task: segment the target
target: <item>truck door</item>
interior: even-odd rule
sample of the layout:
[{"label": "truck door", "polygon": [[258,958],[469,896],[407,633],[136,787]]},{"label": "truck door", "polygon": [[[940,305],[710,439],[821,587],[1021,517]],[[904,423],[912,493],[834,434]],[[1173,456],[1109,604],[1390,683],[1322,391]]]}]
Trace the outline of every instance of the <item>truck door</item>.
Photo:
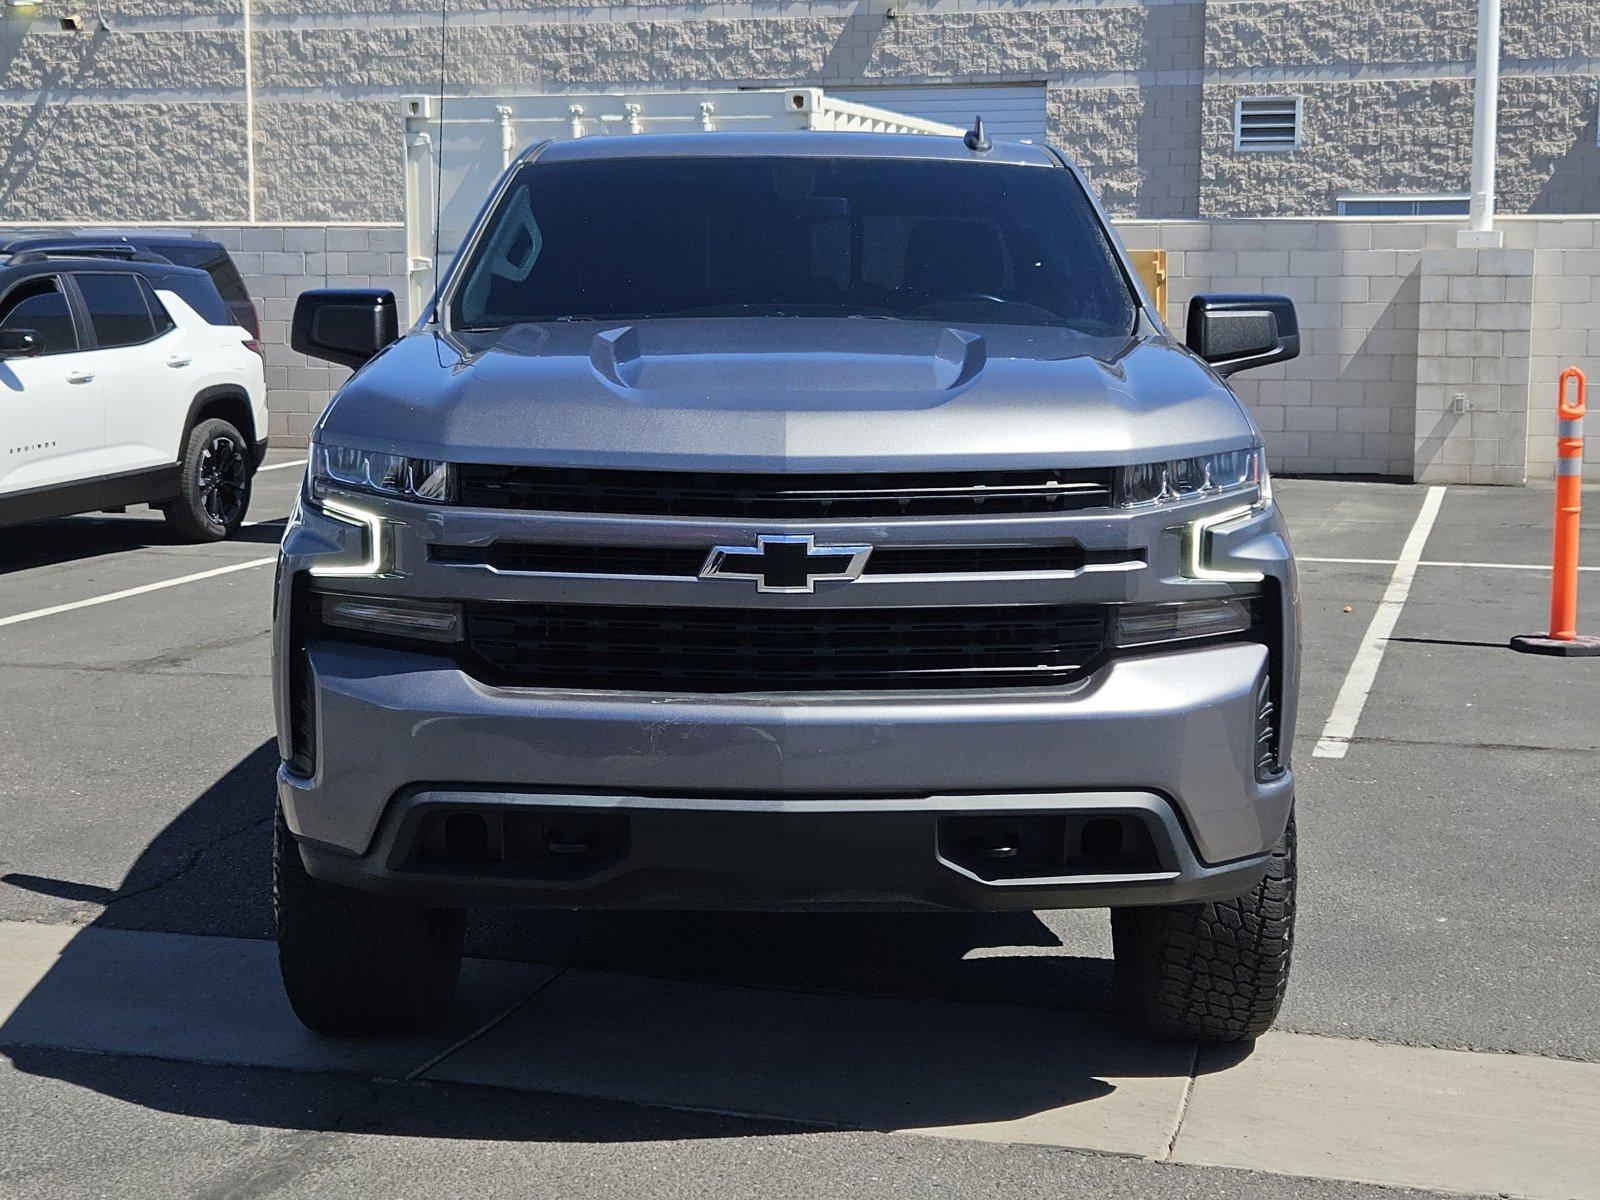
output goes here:
[{"label": "truck door", "polygon": [[60,276],[42,275],[22,279],[0,297],[0,328],[34,330],[44,344],[40,355],[0,360],[0,495],[93,477],[101,473],[104,441],[104,395],[89,353],[84,353],[79,329]]}]

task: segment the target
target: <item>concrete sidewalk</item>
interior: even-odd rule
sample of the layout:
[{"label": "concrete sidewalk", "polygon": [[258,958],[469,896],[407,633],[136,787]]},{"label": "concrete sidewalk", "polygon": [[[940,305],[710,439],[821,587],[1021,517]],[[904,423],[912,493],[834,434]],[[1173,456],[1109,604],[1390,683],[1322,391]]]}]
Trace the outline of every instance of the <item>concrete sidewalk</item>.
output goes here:
[{"label": "concrete sidewalk", "polygon": [[1288,1175],[1544,1198],[1600,1198],[1600,1065],[1531,1056],[1462,1052],[1283,1033],[1268,1034],[1247,1056],[1135,1039],[1107,1021],[1053,1008],[774,991],[481,960],[468,961],[454,1022],[428,1038],[341,1044],[312,1037],[293,1020],[279,985],[271,942],[4,921],[0,933],[0,1047],[94,1051],[106,1054],[394,1079],[446,1081],[762,1118],[799,1127],[848,1128],[1107,1151],[1160,1161],[1246,1168]]}]

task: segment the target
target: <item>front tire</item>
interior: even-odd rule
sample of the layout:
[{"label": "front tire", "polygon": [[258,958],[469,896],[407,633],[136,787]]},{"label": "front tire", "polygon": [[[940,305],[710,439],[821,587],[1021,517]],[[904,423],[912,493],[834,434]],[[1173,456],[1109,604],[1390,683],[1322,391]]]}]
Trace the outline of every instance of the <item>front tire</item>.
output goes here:
[{"label": "front tire", "polygon": [[251,496],[253,469],[250,446],[230,422],[216,418],[200,421],[189,433],[180,467],[180,493],[162,507],[170,526],[184,541],[213,542],[231,537],[242,526]]},{"label": "front tire", "polygon": [[280,812],[275,820],[274,891],[280,971],[290,1003],[298,1019],[313,1032],[335,1036],[367,1037],[413,1035],[433,1027],[444,1017],[454,998],[461,959],[465,911],[431,908],[369,894],[316,880],[306,871],[297,845]]},{"label": "front tire", "polygon": [[1296,831],[1292,812],[1283,837],[1273,851],[1265,877],[1252,891],[1234,899],[1197,904],[1120,908],[1112,911],[1115,970],[1119,994],[1134,1020],[1148,1031],[1160,1036],[1215,1043],[1252,1041],[1268,1029],[1279,1012],[1289,978],[1295,917]]}]

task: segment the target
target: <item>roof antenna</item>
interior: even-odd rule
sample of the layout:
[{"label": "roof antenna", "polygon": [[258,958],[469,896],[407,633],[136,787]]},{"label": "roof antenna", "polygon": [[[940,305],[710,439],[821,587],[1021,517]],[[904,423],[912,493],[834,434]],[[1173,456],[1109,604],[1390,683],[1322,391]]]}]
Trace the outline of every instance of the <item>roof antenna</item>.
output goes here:
[{"label": "roof antenna", "polygon": [[987,134],[982,116],[975,116],[973,128],[964,134],[963,140],[966,147],[973,152],[984,153],[992,150],[992,142]]}]

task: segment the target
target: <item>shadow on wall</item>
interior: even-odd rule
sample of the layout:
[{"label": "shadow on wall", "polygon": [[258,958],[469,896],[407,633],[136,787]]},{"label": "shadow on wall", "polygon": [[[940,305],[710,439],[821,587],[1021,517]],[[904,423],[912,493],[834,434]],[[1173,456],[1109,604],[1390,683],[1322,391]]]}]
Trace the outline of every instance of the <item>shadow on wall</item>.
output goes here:
[{"label": "shadow on wall", "polygon": [[[1390,422],[1386,428],[1391,450],[1387,456],[1391,464],[1407,464],[1405,475],[1410,476],[1410,463],[1421,460],[1415,446],[1417,365],[1419,341],[1422,272],[1420,259],[1402,280],[1395,293],[1373,321],[1359,347],[1348,357],[1340,378],[1363,387],[1363,412],[1385,412]],[[1389,373],[1383,380],[1373,380],[1374,364],[1389,363]],[[1362,430],[1362,439],[1380,436],[1384,430]],[[1374,459],[1364,444],[1358,456],[1364,460]],[[1317,388],[1313,382],[1312,403],[1317,403]],[[1405,423],[1396,426],[1397,417]]]},{"label": "shadow on wall", "polygon": [[[78,57],[67,66],[50,68],[33,88],[36,98],[17,124],[4,130],[6,143],[0,159],[0,215],[13,211],[18,195],[24,193],[29,179],[39,164],[39,149],[53,142],[56,131],[48,115],[53,99],[59,111],[54,124],[58,124],[66,109],[59,103],[74,87],[73,75],[93,73],[95,60],[109,37],[108,31],[97,23],[92,33],[75,35],[83,47]],[[12,16],[0,5],[0,81],[9,78],[23,48],[24,38],[34,26],[44,23]]]},{"label": "shadow on wall", "polygon": [[[73,935],[47,972],[0,1026],[0,1040],[17,1068],[158,1110],[252,1125],[311,1130],[334,1128],[435,1137],[587,1141],[795,1132],[790,1119],[732,1121],[681,1112],[621,1117],[608,1108],[558,1121],[533,1101],[457,1102],[441,1091],[369,1093],[356,1108],[326,1104],[328,1093],[358,1078],[403,1078],[546,983],[554,972],[522,963],[573,965],[634,977],[584,972],[558,981],[625,1011],[631,995],[654,988],[638,976],[686,976],[777,990],[714,989],[703,1021],[716,1025],[719,1054],[688,1054],[672,1036],[630,1039],[626,1078],[675,1080],[670,1086],[740,1096],[743,1110],[788,1116],[810,1105],[853,1127],[890,1129],[1008,1120],[1108,1095],[1118,1079],[1186,1077],[1192,1049],[1142,1041],[1120,1031],[1114,1018],[1062,1010],[1109,1009],[1109,965],[1100,959],[1029,954],[1058,941],[1034,914],[972,915],[485,914],[469,932],[470,961],[453,1025],[429,1038],[362,1043],[321,1040],[295,1024],[278,984],[272,947],[269,869],[276,746],[269,740],[220,777],[148,844],[115,891],[13,871],[0,883],[102,908],[98,919]],[[595,1006],[569,1002],[539,1027],[539,1037],[510,1044],[531,1061],[510,1068],[519,1080],[564,1068],[544,1062],[543,1047],[583,1079],[592,1027],[562,1041],[561,1013],[580,1023]],[[115,1056],[293,1068],[250,1088],[180,1086],[169,1068]],[[916,995],[1010,1000],[1002,1006],[919,1003]],[[63,1047],[110,1052],[114,1057],[63,1052]],[[841,991],[880,997],[847,1001]]]},{"label": "shadow on wall", "polygon": [[1528,206],[1527,212],[1545,214],[1600,213],[1600,108],[1591,102],[1588,106],[1588,118],[1564,153],[1550,161],[1548,171],[1538,192]]}]

